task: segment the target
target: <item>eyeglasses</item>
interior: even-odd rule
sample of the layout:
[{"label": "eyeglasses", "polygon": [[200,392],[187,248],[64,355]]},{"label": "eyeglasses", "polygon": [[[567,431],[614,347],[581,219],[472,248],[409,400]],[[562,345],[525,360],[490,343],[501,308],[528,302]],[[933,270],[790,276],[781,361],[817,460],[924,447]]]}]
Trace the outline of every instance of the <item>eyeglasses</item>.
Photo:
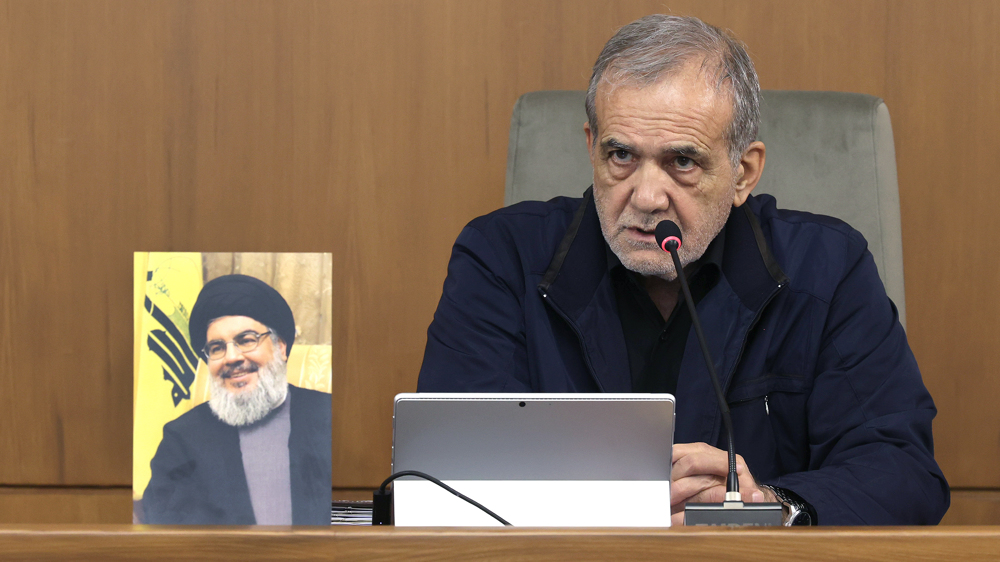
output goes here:
[{"label": "eyeglasses", "polygon": [[270,331],[259,334],[253,331],[247,331],[237,335],[232,341],[228,342],[221,340],[214,340],[207,343],[202,350],[203,354],[211,360],[218,360],[224,357],[227,353],[229,344],[233,343],[241,353],[245,354],[254,350],[259,346],[260,340],[267,336],[272,335]]}]

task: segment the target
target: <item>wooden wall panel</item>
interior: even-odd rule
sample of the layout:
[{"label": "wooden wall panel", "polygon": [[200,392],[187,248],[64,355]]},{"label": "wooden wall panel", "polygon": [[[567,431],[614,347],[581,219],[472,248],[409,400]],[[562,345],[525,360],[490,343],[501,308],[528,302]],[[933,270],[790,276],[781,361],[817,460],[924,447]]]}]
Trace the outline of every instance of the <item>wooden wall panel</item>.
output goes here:
[{"label": "wooden wall panel", "polygon": [[680,1],[382,0],[54,1],[0,0],[0,375],[0,393],[10,407],[0,409],[0,484],[128,485],[130,480],[131,253],[138,250],[329,251],[334,255],[335,486],[375,486],[389,471],[392,395],[414,389],[429,321],[438,300],[451,244],[464,222],[501,205],[510,109],[521,92],[542,89],[583,89],[598,50],[618,26],[656,10],[695,15],[734,31],[751,47],[765,88],[848,90],[883,96],[893,116],[899,164],[911,342],[940,409],[936,430],[939,458],[953,485],[1000,488],[1000,415],[986,403],[999,389],[993,350],[1000,332],[996,224],[988,215],[1000,202],[990,164],[1000,145],[994,92],[1000,87],[998,2],[854,0]]},{"label": "wooden wall panel", "polygon": [[889,43],[897,45],[887,62],[888,86],[885,97],[892,113],[896,141],[904,241],[909,337],[927,384],[940,409],[935,428],[937,458],[953,486],[1000,488],[1000,413],[992,398],[1000,394],[1000,300],[996,291],[1000,280],[1000,225],[992,213],[1000,204],[996,167],[1000,141],[1000,112],[996,109],[1000,79],[1000,2],[959,2],[942,9],[939,3],[892,3]]},{"label": "wooden wall panel", "polygon": [[0,524],[30,523],[35,524],[106,524],[110,523],[125,524],[132,522],[131,488],[91,489],[54,488],[0,488]]},{"label": "wooden wall panel", "polygon": [[[130,488],[83,488],[61,487],[39,488],[0,488],[0,525],[21,523],[44,524],[72,524],[127,523],[131,521],[132,494]],[[976,525],[1000,523],[1000,491],[959,490],[953,492],[951,506],[943,520],[942,525]],[[353,489],[334,489],[332,495],[333,499],[350,501],[371,500],[372,488],[357,488]]]},{"label": "wooden wall panel", "polygon": [[945,525],[980,525],[985,524],[1000,525],[1000,490],[952,490],[951,506],[940,524]]},{"label": "wooden wall panel", "polygon": [[3,283],[0,392],[8,405],[0,414],[0,483],[127,483],[130,471],[122,462],[130,457],[130,353],[126,347],[131,322],[126,301],[129,290],[127,269],[132,245],[167,245],[170,217],[157,211],[167,191],[147,189],[151,182],[165,186],[161,162],[151,157],[163,132],[162,85],[157,72],[162,50],[158,5],[148,3],[149,15],[105,3],[9,2],[0,7],[0,93],[0,164],[4,181],[0,203],[3,240],[0,268]]}]

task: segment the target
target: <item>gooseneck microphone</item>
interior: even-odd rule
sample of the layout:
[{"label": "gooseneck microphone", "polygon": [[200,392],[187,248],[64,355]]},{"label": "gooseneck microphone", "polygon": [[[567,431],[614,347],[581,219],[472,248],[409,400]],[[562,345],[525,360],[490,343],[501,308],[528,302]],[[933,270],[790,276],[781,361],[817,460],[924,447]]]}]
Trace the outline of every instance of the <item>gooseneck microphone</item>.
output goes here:
[{"label": "gooseneck microphone", "polygon": [[671,255],[684,298],[709,372],[719,405],[728,439],[729,472],[727,479],[727,492],[723,504],[688,503],[685,508],[685,525],[782,525],[782,513],[781,504],[775,503],[751,504],[745,507],[741,499],[739,484],[732,422],[729,408],[717,376],[711,355],[678,253],[682,243],[682,234],[677,224],[669,220],[663,220],[657,224],[654,233],[657,244],[660,248]]},{"label": "gooseneck microphone", "polygon": [[679,227],[672,221],[668,220],[658,222],[654,233],[658,246],[672,257],[677,275],[691,318],[718,400],[728,438],[729,466],[726,501],[740,501],[738,476],[732,424],[730,412],[718,379],[707,343],[683,269],[678,253],[682,243],[682,234]]}]

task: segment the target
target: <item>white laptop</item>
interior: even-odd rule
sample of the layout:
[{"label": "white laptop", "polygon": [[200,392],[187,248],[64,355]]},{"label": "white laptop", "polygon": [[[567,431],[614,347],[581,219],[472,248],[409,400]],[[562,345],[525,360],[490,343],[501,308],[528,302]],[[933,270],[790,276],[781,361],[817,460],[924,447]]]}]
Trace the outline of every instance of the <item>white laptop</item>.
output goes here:
[{"label": "white laptop", "polygon": [[[477,501],[516,526],[627,526],[660,527],[670,526],[670,475],[674,420],[674,397],[668,394],[490,394],[422,393],[396,395],[394,408],[393,473],[411,469],[432,475]],[[499,522],[477,508],[428,481],[405,476],[393,482],[394,523],[398,526],[499,526]]]}]

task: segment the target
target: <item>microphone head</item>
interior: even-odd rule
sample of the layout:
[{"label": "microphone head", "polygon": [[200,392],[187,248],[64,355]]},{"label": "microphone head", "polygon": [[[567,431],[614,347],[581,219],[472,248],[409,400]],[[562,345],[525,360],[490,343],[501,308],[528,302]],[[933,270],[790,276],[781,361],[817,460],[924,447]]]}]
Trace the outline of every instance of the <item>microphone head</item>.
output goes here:
[{"label": "microphone head", "polygon": [[671,248],[675,250],[679,250],[682,244],[682,236],[680,228],[672,221],[668,220],[663,220],[658,223],[654,232],[655,238],[658,245],[663,251],[670,252]]}]

